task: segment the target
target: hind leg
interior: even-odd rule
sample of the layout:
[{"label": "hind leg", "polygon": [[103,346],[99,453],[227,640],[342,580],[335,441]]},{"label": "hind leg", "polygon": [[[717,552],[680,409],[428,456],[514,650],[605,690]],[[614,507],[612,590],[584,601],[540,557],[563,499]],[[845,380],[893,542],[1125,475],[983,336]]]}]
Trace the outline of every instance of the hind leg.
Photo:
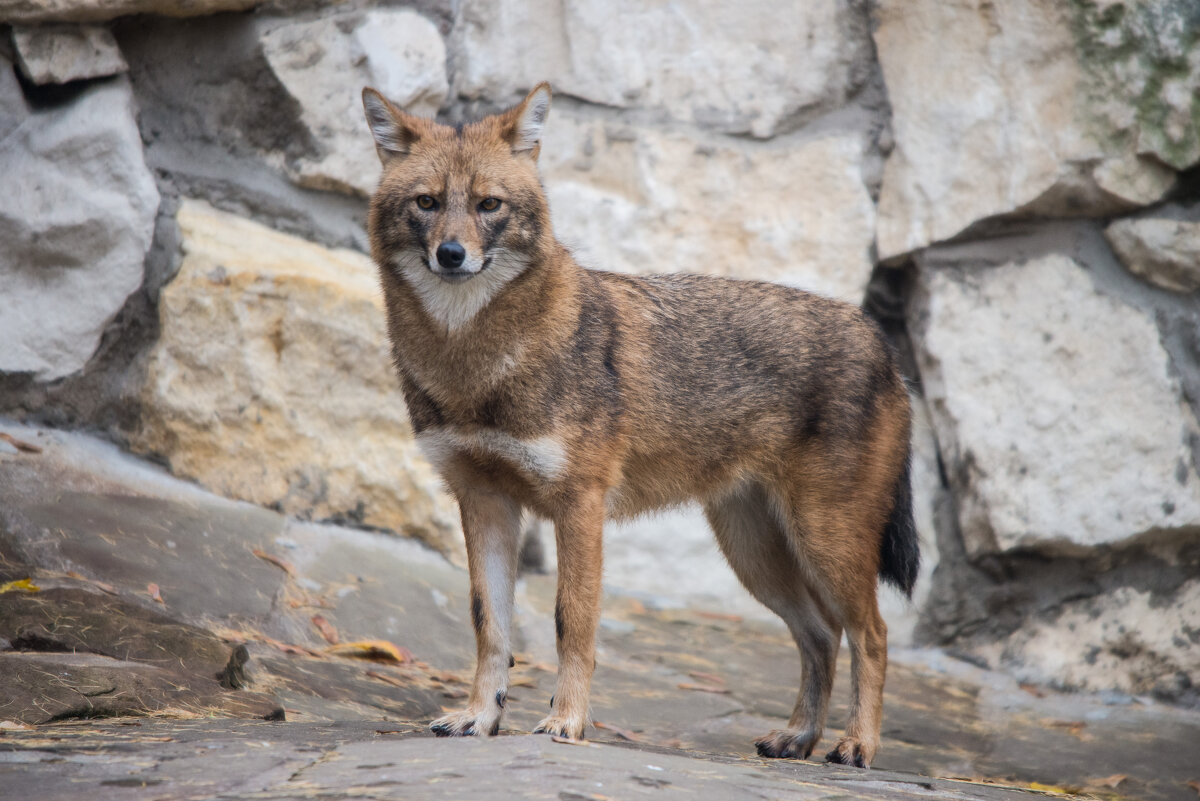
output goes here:
[{"label": "hind leg", "polygon": [[808,618],[799,624],[788,624],[802,655],[802,673],[801,686],[787,729],[774,730],[755,741],[760,756],[802,758],[809,757],[824,731],[836,665],[836,658],[842,629],[821,610],[812,598],[806,611]]},{"label": "hind leg", "polygon": [[791,544],[798,555],[810,589],[822,601],[846,631],[851,653],[851,687],[848,725],[844,735],[826,757],[830,762],[865,767],[869,765],[879,747],[883,691],[887,661],[887,628],[879,613],[876,592],[879,546],[877,538],[862,535],[864,531],[879,531],[883,525],[862,512],[865,507],[855,503],[820,501],[810,498],[802,505],[793,506],[794,525],[790,527]]},{"label": "hind leg", "polygon": [[705,511],[718,543],[738,578],[752,595],[784,620],[796,641],[802,660],[801,687],[787,728],[773,731],[756,741],[759,754],[770,757],[808,758],[823,733],[835,671],[841,628],[820,600],[805,584],[802,572],[785,534],[769,510],[766,493],[758,485],[747,485],[736,492],[706,504]]},{"label": "hind leg", "polygon": [[886,626],[879,614],[876,603],[871,603],[872,608],[860,610],[846,625],[851,654],[851,687],[849,720],[845,734],[825,758],[830,762],[865,767],[869,766],[879,746],[882,709],[882,700],[887,661]]}]

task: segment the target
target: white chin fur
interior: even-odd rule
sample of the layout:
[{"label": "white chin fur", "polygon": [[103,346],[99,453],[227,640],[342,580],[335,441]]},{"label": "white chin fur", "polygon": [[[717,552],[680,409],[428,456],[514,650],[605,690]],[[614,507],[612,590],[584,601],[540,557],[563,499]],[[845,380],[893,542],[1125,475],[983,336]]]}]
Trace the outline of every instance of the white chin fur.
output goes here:
[{"label": "white chin fur", "polygon": [[426,312],[450,331],[461,328],[469,322],[490,302],[496,297],[506,284],[526,269],[529,261],[524,257],[503,249],[496,249],[491,255],[491,261],[467,280],[447,281],[435,274],[426,264],[422,253],[406,253],[393,257],[392,264],[406,282],[413,288]]}]

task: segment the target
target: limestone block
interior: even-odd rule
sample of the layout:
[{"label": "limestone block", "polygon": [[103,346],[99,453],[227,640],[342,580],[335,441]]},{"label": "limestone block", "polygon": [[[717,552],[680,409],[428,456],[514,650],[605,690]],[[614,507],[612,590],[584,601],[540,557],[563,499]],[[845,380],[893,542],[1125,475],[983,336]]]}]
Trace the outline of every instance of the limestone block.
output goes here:
[{"label": "limestone block", "polygon": [[1200,644],[1193,633],[1200,629],[1200,581],[1190,581],[1163,598],[1132,587],[1123,587],[1107,594],[1067,604],[1054,618],[1032,621],[1005,640],[978,649],[982,657],[1017,674],[1021,679],[1074,689],[1093,690],[1115,690],[1135,694],[1150,694],[1173,701],[1184,691],[1200,683]]},{"label": "limestone block", "polygon": [[1029,261],[987,268],[923,265],[909,321],[942,455],[958,500],[964,541],[970,554],[1029,548],[1066,551],[1126,541],[1146,533],[1183,530],[1200,525],[1200,482],[1188,443],[1198,431],[1152,317],[1096,290],[1087,272],[1067,256],[1051,255]]},{"label": "limestone block", "polygon": [[1190,292],[1200,289],[1200,222],[1180,220],[1160,217],[1144,217],[1116,221],[1105,228],[1105,236],[1121,261],[1131,272],[1160,287],[1177,292]]},{"label": "limestone block", "polygon": [[301,107],[301,120],[321,150],[318,158],[304,160],[295,165],[296,178],[302,185],[369,196],[374,190],[380,174],[380,164],[362,114],[361,89],[371,85],[407,111],[423,116],[433,116],[447,97],[446,50],[436,26],[421,14],[405,9],[380,9],[361,14],[345,14],[309,22],[288,23],[262,34],[262,48],[272,70]]},{"label": "limestone block", "polygon": [[1168,0],[1091,4],[1028,0],[997,4],[981,0],[953,4],[934,0],[884,0],[875,39],[891,106],[895,146],[886,163],[879,202],[879,251],[882,258],[894,257],[955,236],[980,219],[1021,211],[1055,216],[1104,215],[1159,201],[1174,185],[1175,172],[1200,160],[1200,33],[1186,21],[1186,4]]},{"label": "limestone block", "polygon": [[801,139],[790,137],[769,143],[735,142],[648,127],[612,124],[591,116],[552,112],[540,158],[557,236],[589,267],[628,272],[694,272],[777,281],[860,303],[872,268],[870,251],[874,227],[874,206],[862,179],[863,141],[860,133],[842,132]]},{"label": "limestone block", "polygon": [[258,5],[262,0],[0,0],[0,20],[11,23],[78,22],[99,22],[134,14],[153,14],[172,17],[191,17],[230,11],[242,11]]},{"label": "limestone block", "polygon": [[5,189],[0,194],[0,278],[4,299],[0,312],[0,372],[27,372],[44,381],[79,371],[95,351],[103,331],[143,279],[143,260],[151,242],[159,198],[153,176],[144,163],[141,138],[134,117],[130,85],[124,78],[89,87],[66,105],[33,109],[25,103],[9,64],[0,60],[0,134],[0,169]]},{"label": "limestone block", "polygon": [[472,99],[492,99],[499,103],[516,102],[524,92],[543,81],[550,81],[555,91],[561,91],[560,81],[570,73],[570,47],[565,27],[565,4],[554,0],[466,0],[461,5],[461,20],[454,31],[459,57],[456,65],[455,94]]},{"label": "limestone block", "polygon": [[94,78],[128,72],[128,67],[110,30],[101,26],[47,25],[13,29],[12,38],[19,66],[28,79],[37,84],[60,84],[75,80]]},{"label": "limestone block", "polygon": [[839,104],[861,83],[867,58],[866,21],[859,6],[833,0],[785,4],[761,0],[733,4],[712,0],[682,4],[645,3],[636,1],[559,3],[546,0],[531,2],[472,0],[464,4],[461,29],[463,61],[456,91],[466,96],[505,101],[545,79],[558,91],[611,107],[660,109],[677,119],[758,137],[771,137],[797,113]]},{"label": "limestone block", "polygon": [[184,258],[178,275],[162,292],[160,303],[161,336],[149,358],[141,429],[133,438],[134,449],[163,456],[172,470],[226,496],[261,504],[301,517],[343,519],[413,535],[450,554],[462,549],[456,509],[434,472],[417,451],[398,384],[393,375],[375,269],[367,257],[352,251],[332,251],[186,199],[178,214]]},{"label": "limestone block", "polygon": [[1071,3],[1079,62],[1087,74],[1085,103],[1086,121],[1099,138],[1113,144],[1130,144],[1138,153],[1149,154],[1175,170],[1187,169],[1200,161],[1200,32],[1195,4],[1187,0],[1120,0],[1102,3]]}]

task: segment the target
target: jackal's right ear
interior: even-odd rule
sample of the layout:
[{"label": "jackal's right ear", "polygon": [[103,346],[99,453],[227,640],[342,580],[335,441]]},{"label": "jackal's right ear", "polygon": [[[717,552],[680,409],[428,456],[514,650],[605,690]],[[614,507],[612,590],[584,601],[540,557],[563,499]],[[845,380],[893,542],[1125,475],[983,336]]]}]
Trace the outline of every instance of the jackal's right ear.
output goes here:
[{"label": "jackal's right ear", "polygon": [[548,83],[542,82],[532,90],[520,104],[506,112],[509,128],[507,135],[514,153],[527,153],[536,161],[539,155],[543,130],[550,105],[551,91]]},{"label": "jackal's right ear", "polygon": [[385,165],[394,158],[407,155],[418,135],[413,124],[416,120],[397,108],[373,88],[366,87],[361,91],[366,118],[375,141],[378,154],[381,160]]}]

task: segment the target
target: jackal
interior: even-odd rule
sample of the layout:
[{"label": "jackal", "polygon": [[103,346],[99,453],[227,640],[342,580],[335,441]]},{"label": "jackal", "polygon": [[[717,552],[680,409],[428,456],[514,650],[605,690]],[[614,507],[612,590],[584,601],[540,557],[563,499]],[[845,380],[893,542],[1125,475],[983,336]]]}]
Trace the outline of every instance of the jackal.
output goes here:
[{"label": "jackal", "polygon": [[513,600],[523,508],[554,522],[559,560],[555,620],[560,668],[550,713],[534,731],[579,738],[589,722],[589,693],[601,596],[602,526],[606,517],[624,518],[697,499],[730,565],[751,594],[786,621],[802,655],[802,686],[787,728],[770,732],[756,742],[760,755],[807,758],[822,736],[843,628],[852,650],[852,687],[848,728],[826,758],[865,767],[877,752],[887,648],[876,598],[877,574],[911,595],[919,557],[910,503],[909,396],[882,331],[855,306],[774,284],[681,274],[638,277],[583,269],[556,239],[536,164],[552,93],[543,83],[511,110],[456,128],[406,114],[370,87],[362,91],[366,116],[385,170],[370,205],[368,226],[373,258],[379,266],[394,360],[417,441],[459,503],[468,556],[478,663],[467,707],[431,723],[437,735],[497,734],[507,695]]}]

